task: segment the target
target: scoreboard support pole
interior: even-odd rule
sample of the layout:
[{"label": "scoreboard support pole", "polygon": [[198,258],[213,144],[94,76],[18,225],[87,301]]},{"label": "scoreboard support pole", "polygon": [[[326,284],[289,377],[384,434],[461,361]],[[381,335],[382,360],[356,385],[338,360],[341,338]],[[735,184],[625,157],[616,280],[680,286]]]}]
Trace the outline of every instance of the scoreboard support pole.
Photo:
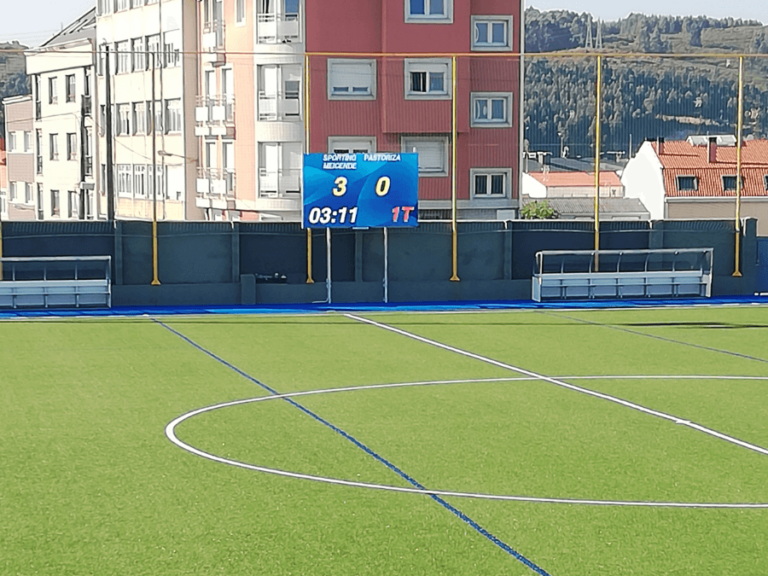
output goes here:
[{"label": "scoreboard support pole", "polygon": [[388,303],[389,299],[389,294],[388,261],[388,228],[383,228],[384,250],[384,274],[383,278],[384,298],[384,303]]},{"label": "scoreboard support pole", "polygon": [[327,303],[330,304],[332,303],[332,288],[331,265],[331,229],[326,227],[326,255],[327,263],[326,261],[327,271],[326,279],[327,295]]}]

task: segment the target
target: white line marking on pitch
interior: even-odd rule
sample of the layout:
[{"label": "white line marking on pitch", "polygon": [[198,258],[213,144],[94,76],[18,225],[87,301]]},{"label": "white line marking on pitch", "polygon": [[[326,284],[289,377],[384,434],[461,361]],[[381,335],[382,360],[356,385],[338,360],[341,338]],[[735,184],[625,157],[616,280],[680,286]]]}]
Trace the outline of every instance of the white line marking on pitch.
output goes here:
[{"label": "white line marking on pitch", "polygon": [[556,498],[464,492],[441,490],[420,489],[345,480],[334,478],[299,473],[250,464],[218,456],[196,448],[179,439],[175,431],[176,427],[183,422],[203,413],[230,407],[267,401],[320,394],[400,386],[452,383],[435,381],[428,382],[405,383],[394,385],[376,385],[306,391],[266,396],[227,402],[194,410],[178,417],[166,426],[165,433],[168,439],[178,447],[197,456],[219,463],[241,468],[285,477],[329,484],[394,492],[450,497],[469,498],[500,501],[559,504],[606,506],[677,508],[734,509],[768,509],[768,503],[699,503],[607,500]]},{"label": "white line marking on pitch", "polygon": [[685,421],[679,417],[645,407],[619,398],[567,383],[563,380],[547,376],[502,362],[414,334],[404,330],[363,317],[350,314],[345,314],[348,318],[399,334],[418,341],[508,370],[512,371],[577,392],[605,400],[663,419],[686,426],[709,435],[764,455],[768,455],[768,449],[738,439],[700,425]]}]

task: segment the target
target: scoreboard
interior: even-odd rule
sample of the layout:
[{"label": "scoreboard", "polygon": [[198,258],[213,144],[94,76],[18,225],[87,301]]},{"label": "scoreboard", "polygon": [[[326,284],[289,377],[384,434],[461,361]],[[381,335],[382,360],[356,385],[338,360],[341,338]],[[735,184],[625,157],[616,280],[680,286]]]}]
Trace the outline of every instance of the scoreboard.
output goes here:
[{"label": "scoreboard", "polygon": [[418,155],[414,153],[381,153],[361,154],[304,154],[303,179],[303,227],[319,228],[390,227],[418,227]]}]

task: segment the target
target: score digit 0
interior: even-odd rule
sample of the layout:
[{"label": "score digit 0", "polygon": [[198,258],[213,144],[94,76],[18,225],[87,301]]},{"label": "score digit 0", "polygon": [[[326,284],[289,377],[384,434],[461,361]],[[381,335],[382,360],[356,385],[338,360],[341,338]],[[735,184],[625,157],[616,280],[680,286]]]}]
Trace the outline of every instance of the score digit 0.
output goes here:
[{"label": "score digit 0", "polygon": [[389,192],[391,184],[391,179],[387,176],[382,176],[378,181],[375,188],[376,195],[380,197],[385,196]]}]

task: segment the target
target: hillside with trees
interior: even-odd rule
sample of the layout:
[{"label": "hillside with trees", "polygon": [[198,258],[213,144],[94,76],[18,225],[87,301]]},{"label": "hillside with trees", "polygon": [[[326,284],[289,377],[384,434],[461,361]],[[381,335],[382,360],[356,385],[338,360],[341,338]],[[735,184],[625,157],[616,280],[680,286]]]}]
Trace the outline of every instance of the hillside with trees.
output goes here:
[{"label": "hillside with trees", "polygon": [[625,156],[647,138],[682,139],[692,134],[736,133],[738,78],[738,54],[756,55],[745,59],[744,86],[744,136],[768,137],[768,58],[760,57],[768,52],[768,28],[758,22],[729,18],[650,16],[635,14],[616,22],[597,23],[589,14],[564,11],[541,12],[530,7],[526,12],[526,113],[525,136],[529,150],[545,150],[557,155],[564,150],[570,156],[594,155],[596,54],[603,53],[601,150]]}]

